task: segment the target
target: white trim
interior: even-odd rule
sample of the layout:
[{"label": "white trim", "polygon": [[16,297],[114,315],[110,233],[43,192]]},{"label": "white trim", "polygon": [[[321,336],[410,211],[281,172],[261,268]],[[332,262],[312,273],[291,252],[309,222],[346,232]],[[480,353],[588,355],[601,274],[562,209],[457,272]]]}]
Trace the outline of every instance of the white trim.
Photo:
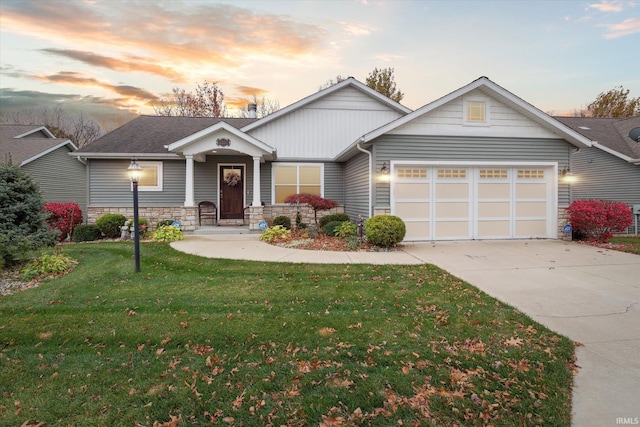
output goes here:
[{"label": "white trim", "polygon": [[71,155],[78,149],[71,141],[67,139],[56,145],[29,158],[24,160],[20,163],[20,167],[25,165],[42,157],[43,156],[52,152],[69,144],[73,150],[67,154]]},{"label": "white trim", "polygon": [[612,155],[630,163],[633,163],[638,161],[638,159],[633,159],[630,157],[612,149],[605,146],[601,144],[596,141],[593,141],[592,146],[608,153]]},{"label": "white trim", "polygon": [[272,163],[271,172],[271,204],[276,206],[280,205],[287,205],[284,203],[276,203],[275,200],[276,196],[275,169],[280,166],[297,166],[296,173],[296,191],[295,195],[299,193],[300,184],[299,169],[300,166],[320,166],[320,196],[324,198],[324,184],[325,178],[324,173],[325,167],[324,163],[302,162],[278,162],[276,163]]},{"label": "white trim", "polygon": [[[157,173],[158,181],[156,186],[146,186],[138,185],[138,190],[140,191],[159,192],[163,191],[163,180],[164,182],[163,173],[163,161],[141,161],[137,160],[138,165],[142,168],[155,166],[157,169]],[[133,190],[133,185],[131,185],[131,189]]]},{"label": "white trim", "polygon": [[[491,125],[490,111],[491,107],[490,99],[485,97],[473,96],[466,97],[466,95],[463,99],[463,109],[462,122],[463,126],[480,127],[490,127]],[[484,108],[484,121],[470,121],[468,115],[468,104],[471,102],[478,103],[482,103]]]},{"label": "white trim", "polygon": [[38,127],[30,130],[19,135],[17,135],[12,138],[17,139],[23,138],[37,132],[41,131],[45,133],[48,137],[50,139],[56,139],[55,135],[44,126],[40,126]]}]

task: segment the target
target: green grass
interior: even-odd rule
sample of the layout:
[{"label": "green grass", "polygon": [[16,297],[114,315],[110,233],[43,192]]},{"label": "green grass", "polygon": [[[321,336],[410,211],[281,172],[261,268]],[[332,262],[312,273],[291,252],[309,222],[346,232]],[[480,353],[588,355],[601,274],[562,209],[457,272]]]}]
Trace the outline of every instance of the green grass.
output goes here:
[{"label": "green grass", "polygon": [[621,236],[619,237],[614,237],[610,239],[610,243],[624,245],[618,249],[629,253],[640,254],[640,237],[628,236]]},{"label": "green grass", "polygon": [[25,422],[80,426],[143,425],[180,420],[182,425],[299,426],[314,425],[465,425],[570,425],[573,343],[541,326],[514,309],[493,299],[435,266],[306,265],[206,259],[173,251],[167,244],[144,243],[142,249],[142,273],[134,274],[131,243],[90,243],[64,246],[64,254],[80,262],[69,275],[44,281],[39,287],[0,299],[0,424],[18,426]]}]

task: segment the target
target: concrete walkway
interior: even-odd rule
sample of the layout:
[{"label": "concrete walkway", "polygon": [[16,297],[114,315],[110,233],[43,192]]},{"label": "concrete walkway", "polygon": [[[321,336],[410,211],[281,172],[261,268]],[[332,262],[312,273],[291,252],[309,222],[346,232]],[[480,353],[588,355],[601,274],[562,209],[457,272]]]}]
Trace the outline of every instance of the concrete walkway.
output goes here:
[{"label": "concrete walkway", "polygon": [[445,242],[406,244],[403,250],[394,252],[326,252],[281,248],[261,243],[256,235],[220,235],[216,236],[188,236],[185,240],[171,244],[177,250],[206,257],[285,262],[310,263],[435,264],[500,300],[512,305],[542,324],[582,344],[577,350],[577,365],[581,368],[575,379],[573,398],[573,425],[580,427],[634,424],[640,422],[640,256],[601,249],[575,243],[550,240]]}]

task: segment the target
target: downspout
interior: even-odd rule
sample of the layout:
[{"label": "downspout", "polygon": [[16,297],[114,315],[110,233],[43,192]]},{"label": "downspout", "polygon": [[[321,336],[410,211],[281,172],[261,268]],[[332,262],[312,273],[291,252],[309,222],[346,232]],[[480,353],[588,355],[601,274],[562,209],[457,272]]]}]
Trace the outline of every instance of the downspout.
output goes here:
[{"label": "downspout", "polygon": [[368,195],[369,199],[368,203],[369,209],[369,217],[373,216],[372,197],[372,183],[373,177],[372,173],[373,169],[373,157],[371,152],[362,148],[360,144],[365,142],[363,136],[356,142],[356,147],[358,150],[367,154],[369,158],[369,188]]}]

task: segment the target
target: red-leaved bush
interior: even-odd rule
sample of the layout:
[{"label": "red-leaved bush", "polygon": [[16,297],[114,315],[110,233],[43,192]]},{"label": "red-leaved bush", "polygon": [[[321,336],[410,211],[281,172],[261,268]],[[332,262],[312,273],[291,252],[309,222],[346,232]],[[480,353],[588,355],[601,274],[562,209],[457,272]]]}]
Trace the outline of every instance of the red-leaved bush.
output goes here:
[{"label": "red-leaved bush", "polygon": [[579,234],[584,235],[586,239],[595,240],[602,242],[606,242],[612,237],[614,232],[622,232],[632,224],[632,212],[629,206],[624,203],[611,201],[590,199],[591,200],[576,200],[569,206],[568,211],[570,218],[569,220],[574,230]]},{"label": "red-leaved bush", "polygon": [[314,212],[314,217],[316,224],[318,223],[317,218],[317,211],[329,210],[334,208],[338,206],[337,202],[333,200],[329,199],[325,199],[317,195],[302,193],[288,196],[285,200],[285,203],[289,204],[298,205],[302,205],[306,204],[313,208]]},{"label": "red-leaved bush", "polygon": [[61,233],[60,238],[61,242],[63,240],[72,233],[75,226],[82,223],[83,216],[81,209],[77,203],[70,203],[52,202],[44,205],[44,210],[49,213],[47,224],[52,228],[60,230]]}]

